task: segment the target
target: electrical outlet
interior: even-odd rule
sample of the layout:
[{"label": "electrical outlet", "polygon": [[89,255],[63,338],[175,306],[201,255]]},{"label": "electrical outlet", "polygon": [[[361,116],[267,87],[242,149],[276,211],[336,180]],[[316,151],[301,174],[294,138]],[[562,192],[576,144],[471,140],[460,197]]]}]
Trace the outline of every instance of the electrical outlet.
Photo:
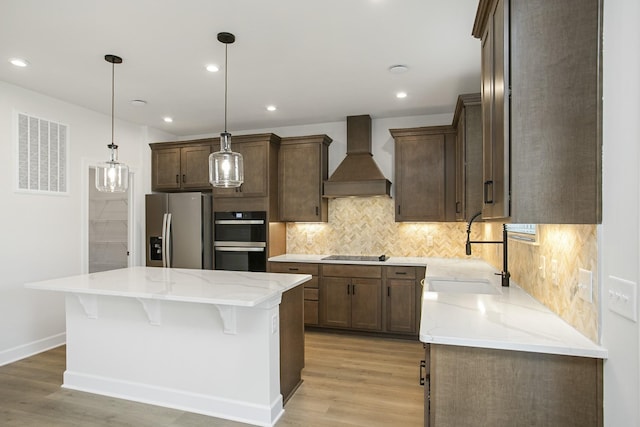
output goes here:
[{"label": "electrical outlet", "polygon": [[592,271],[586,270],[579,267],[578,278],[578,290],[577,292],[579,297],[587,302],[592,303]]},{"label": "electrical outlet", "polygon": [[432,247],[434,243],[433,241],[433,237],[432,235],[428,235],[427,238],[427,246]]},{"label": "electrical outlet", "polygon": [[558,286],[559,282],[558,266],[558,262],[556,259],[552,259],[551,262],[551,278],[553,285]]},{"label": "electrical outlet", "polygon": [[546,257],[544,256],[540,256],[539,261],[539,266],[541,280],[546,278]]}]

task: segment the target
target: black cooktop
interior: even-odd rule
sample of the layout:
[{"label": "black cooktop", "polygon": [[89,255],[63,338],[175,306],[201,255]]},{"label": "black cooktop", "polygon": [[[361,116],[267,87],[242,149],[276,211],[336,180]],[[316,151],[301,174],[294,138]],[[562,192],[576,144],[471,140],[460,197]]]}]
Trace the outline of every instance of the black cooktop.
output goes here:
[{"label": "black cooktop", "polygon": [[383,262],[387,260],[386,254],[385,256],[384,254],[379,256],[369,256],[347,255],[332,255],[322,258],[324,260],[333,260],[356,261],[378,261]]}]

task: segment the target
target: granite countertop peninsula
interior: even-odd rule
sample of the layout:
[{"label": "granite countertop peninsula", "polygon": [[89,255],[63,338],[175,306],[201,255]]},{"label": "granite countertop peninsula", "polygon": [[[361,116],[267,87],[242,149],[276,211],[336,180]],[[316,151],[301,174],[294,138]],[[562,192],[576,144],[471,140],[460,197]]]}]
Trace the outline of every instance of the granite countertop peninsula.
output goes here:
[{"label": "granite countertop peninsula", "polygon": [[[478,260],[429,258],[423,294],[420,330],[420,340],[426,343],[488,348],[607,359],[608,353],[606,349],[594,343],[522,289],[512,279],[510,287],[501,287],[499,272],[484,261]],[[479,294],[430,291],[430,281],[443,278],[460,280],[471,279],[487,281],[493,285],[498,292],[494,294]]]}]

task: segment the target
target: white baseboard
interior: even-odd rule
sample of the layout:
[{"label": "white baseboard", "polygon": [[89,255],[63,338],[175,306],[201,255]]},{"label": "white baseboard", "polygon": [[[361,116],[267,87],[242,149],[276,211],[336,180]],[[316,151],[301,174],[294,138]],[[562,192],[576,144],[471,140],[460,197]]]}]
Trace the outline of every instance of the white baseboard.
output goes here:
[{"label": "white baseboard", "polygon": [[269,406],[222,398],[203,394],[193,393],[175,389],[125,381],[123,380],[67,371],[64,374],[64,388],[97,394],[185,411],[261,426],[274,426],[284,412],[282,402],[282,395],[278,395],[278,399]]},{"label": "white baseboard", "polygon": [[25,344],[12,348],[0,351],[0,366],[6,365],[14,362],[54,348],[66,344],[66,333],[61,333],[56,335],[55,335]]}]

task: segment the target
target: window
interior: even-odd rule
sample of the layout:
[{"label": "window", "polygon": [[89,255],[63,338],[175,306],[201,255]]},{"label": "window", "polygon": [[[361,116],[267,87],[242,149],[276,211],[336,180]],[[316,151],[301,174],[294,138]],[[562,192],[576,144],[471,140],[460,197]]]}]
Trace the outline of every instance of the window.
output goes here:
[{"label": "window", "polygon": [[536,224],[507,224],[507,230],[509,233],[509,238],[531,242],[537,242],[537,228]]},{"label": "window", "polygon": [[68,193],[67,167],[68,163],[68,126],[48,120],[27,115],[23,113],[17,113],[17,120],[17,187],[19,191],[42,192],[64,194]]}]

